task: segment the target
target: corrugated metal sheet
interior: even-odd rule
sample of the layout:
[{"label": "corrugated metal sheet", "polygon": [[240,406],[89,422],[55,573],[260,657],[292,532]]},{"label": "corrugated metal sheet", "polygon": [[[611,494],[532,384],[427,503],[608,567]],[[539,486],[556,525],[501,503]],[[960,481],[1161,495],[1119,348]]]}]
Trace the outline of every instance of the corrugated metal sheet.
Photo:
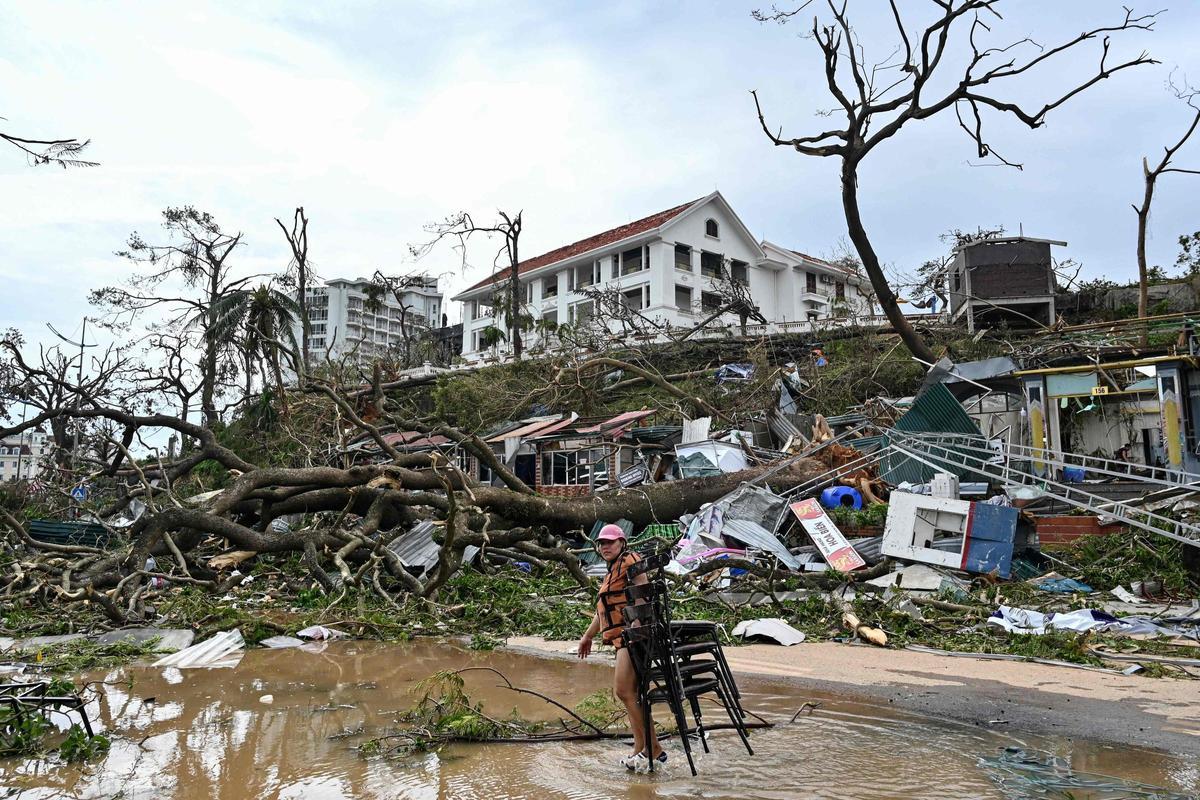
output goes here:
[{"label": "corrugated metal sheet", "polygon": [[506,439],[517,437],[528,437],[539,433],[553,426],[562,421],[561,416],[556,416],[552,419],[545,419],[533,421],[516,428],[487,439],[486,442],[491,443],[501,443]]},{"label": "corrugated metal sheet", "polygon": [[107,545],[111,537],[110,533],[102,525],[87,522],[34,519],[29,522],[28,531],[32,539],[49,543],[103,547]]},{"label": "corrugated metal sheet", "polygon": [[793,555],[788,550],[779,539],[764,528],[756,523],[744,520],[725,519],[721,530],[721,534],[738,540],[750,547],[773,554],[784,564],[794,570],[801,569],[801,562]]},{"label": "corrugated metal sheet", "polygon": [[436,525],[431,521],[423,521],[415,526],[409,531],[396,537],[387,545],[388,549],[395,553],[399,559],[406,567],[428,569],[437,564],[440,547],[433,539],[433,535]]},{"label": "corrugated metal sheet", "polygon": [[632,438],[639,441],[656,442],[660,442],[675,436],[681,435],[682,431],[682,426],[676,425],[660,425],[662,426],[638,427],[632,428],[630,432]]},{"label": "corrugated metal sheet", "polygon": [[[937,433],[981,435],[978,426],[945,386],[938,384],[930,387],[914,401],[913,405],[895,424],[894,429],[909,433]],[[900,453],[889,453],[881,463],[882,477],[894,485],[902,482],[927,483],[937,471],[953,473],[962,480],[981,480],[976,472],[957,465],[968,463],[968,455],[964,450],[963,457],[955,464],[947,463],[936,469]]]},{"label": "corrugated metal sheet", "polygon": [[577,428],[577,432],[582,434],[606,432],[613,428],[621,427],[656,413],[654,410],[639,410],[633,411],[625,412],[594,426]]}]

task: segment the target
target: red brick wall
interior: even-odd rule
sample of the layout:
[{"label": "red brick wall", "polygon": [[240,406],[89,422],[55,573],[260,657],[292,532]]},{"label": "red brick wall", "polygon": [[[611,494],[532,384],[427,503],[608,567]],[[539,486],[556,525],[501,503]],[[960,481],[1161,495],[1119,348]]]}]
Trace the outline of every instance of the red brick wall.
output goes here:
[{"label": "red brick wall", "polygon": [[1067,545],[1084,536],[1103,535],[1126,532],[1126,527],[1119,525],[1100,525],[1098,516],[1057,516],[1055,517],[1038,517],[1036,524],[1036,529],[1041,545],[1050,547]]}]

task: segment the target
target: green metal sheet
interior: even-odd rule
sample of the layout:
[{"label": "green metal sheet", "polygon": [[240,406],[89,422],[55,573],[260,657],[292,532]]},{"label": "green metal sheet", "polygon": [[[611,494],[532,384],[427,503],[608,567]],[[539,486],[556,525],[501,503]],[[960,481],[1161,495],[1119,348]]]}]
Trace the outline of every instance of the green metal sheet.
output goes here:
[{"label": "green metal sheet", "polygon": [[[963,407],[943,384],[934,384],[918,396],[910,409],[894,425],[895,430],[911,433],[936,433],[981,435],[979,428]],[[974,471],[954,464],[945,464],[937,470],[922,462],[897,453],[891,453],[881,463],[882,477],[890,483],[926,483],[938,472],[948,472],[964,480],[972,481],[987,480]],[[965,451],[961,463],[967,463]]]},{"label": "green metal sheet", "polygon": [[109,531],[99,524],[87,522],[36,519],[30,521],[28,529],[31,538],[40,541],[57,544],[105,547],[111,538]]}]

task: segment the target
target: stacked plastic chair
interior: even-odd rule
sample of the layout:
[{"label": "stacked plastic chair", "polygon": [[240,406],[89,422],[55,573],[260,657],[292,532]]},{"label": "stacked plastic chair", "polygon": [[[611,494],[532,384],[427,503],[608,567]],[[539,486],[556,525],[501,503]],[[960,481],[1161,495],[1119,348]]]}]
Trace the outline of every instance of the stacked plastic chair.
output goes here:
[{"label": "stacked plastic chair", "polygon": [[[716,624],[705,621],[672,621],[668,590],[663,569],[670,557],[665,553],[659,553],[643,559],[629,568],[630,584],[626,591],[624,641],[629,649],[638,680],[638,694],[643,707],[648,709],[657,704],[666,704],[674,717],[691,773],[697,774],[691,747],[690,734],[696,734],[705,752],[709,751],[699,700],[706,695],[714,695],[724,709],[748,752],[753,755],[740,704],[740,694],[724,657]],[[645,734],[647,743],[654,734],[648,714]],[[645,573],[649,581],[640,585],[633,582],[635,576]],[[692,713],[692,725],[687,722],[687,710]],[[651,758],[650,769],[655,769]]]}]

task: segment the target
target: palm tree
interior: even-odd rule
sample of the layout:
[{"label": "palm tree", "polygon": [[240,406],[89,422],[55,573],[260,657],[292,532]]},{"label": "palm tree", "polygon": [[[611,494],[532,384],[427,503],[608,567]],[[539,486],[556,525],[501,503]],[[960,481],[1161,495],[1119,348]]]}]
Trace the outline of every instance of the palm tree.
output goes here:
[{"label": "palm tree", "polygon": [[246,394],[250,393],[250,377],[253,361],[258,360],[263,385],[268,386],[267,363],[271,368],[277,393],[286,407],[282,375],[281,354],[287,358],[292,369],[299,372],[300,354],[293,327],[302,312],[294,299],[267,284],[261,284],[253,289],[239,289],[224,295],[212,307],[214,322],[210,328],[210,335],[226,342],[235,343],[241,351],[247,375]]}]

